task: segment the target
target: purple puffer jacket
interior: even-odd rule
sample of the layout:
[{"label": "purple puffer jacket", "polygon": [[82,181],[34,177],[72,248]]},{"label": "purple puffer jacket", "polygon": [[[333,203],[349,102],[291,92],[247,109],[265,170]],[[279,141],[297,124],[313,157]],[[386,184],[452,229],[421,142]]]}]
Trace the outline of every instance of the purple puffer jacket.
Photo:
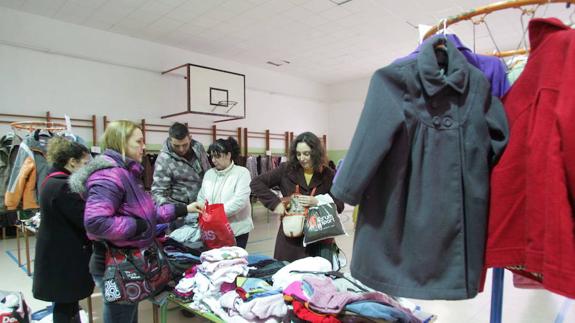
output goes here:
[{"label": "purple puffer jacket", "polygon": [[[144,167],[138,162],[128,158],[124,161],[120,154],[112,150],[106,150],[102,155],[98,156],[85,167],[70,177],[70,185],[72,190],[81,194],[86,200],[84,223],[88,237],[92,240],[104,240],[120,247],[131,247],[144,248],[152,245],[154,229],[157,223],[164,223],[186,214],[186,206],[182,205],[165,204],[156,208],[150,195],[144,191],[140,178]],[[136,221],[138,217],[148,221],[148,229],[144,232],[138,235]]]}]

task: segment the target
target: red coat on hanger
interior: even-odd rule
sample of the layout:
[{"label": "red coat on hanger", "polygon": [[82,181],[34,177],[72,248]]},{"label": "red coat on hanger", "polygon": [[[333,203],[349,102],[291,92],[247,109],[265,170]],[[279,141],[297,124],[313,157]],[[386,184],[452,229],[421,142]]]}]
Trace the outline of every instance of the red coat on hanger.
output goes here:
[{"label": "red coat on hanger", "polygon": [[573,203],[575,199],[575,32],[556,18],[530,20],[529,27],[531,53],[524,71],[503,100],[511,131],[509,144],[499,163],[492,171],[490,211],[485,268],[492,267],[522,266],[527,271],[542,274],[543,286],[549,290],[573,298],[575,297],[575,225]]}]

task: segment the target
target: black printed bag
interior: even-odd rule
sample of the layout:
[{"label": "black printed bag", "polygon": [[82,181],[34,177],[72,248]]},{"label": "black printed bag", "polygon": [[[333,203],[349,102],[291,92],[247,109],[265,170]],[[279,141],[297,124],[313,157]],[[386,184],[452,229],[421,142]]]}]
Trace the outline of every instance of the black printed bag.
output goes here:
[{"label": "black printed bag", "polygon": [[304,236],[303,245],[305,246],[326,239],[335,237],[341,235],[346,235],[346,233],[337,212],[337,207],[333,202],[328,204],[324,204],[309,208],[304,228]]}]

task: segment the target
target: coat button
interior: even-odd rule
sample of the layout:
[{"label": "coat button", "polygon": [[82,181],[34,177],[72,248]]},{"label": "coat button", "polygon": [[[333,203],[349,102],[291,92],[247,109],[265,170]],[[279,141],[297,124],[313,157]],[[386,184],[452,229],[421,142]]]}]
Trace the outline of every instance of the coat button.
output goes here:
[{"label": "coat button", "polygon": [[437,128],[441,126],[441,121],[440,117],[434,116],[436,117],[433,117],[432,121],[433,125]]},{"label": "coat button", "polygon": [[448,128],[452,126],[453,122],[451,118],[447,117],[446,116],[443,120],[443,125]]}]

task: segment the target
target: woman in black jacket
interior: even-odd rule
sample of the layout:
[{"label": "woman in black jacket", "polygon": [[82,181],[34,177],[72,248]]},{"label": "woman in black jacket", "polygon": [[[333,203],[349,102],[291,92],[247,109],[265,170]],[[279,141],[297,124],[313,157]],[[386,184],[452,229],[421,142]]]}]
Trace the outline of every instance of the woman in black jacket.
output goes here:
[{"label": "woman in black jacket", "polygon": [[84,166],[90,160],[90,152],[85,146],[59,136],[51,139],[48,145],[47,157],[52,164],[52,168],[40,188],[40,199],[41,220],[36,243],[36,250],[33,281],[33,295],[37,299],[54,302],[53,322],[58,323],[80,322],[79,315],[79,300],[88,297],[93,291],[94,283],[90,274],[88,265],[91,254],[91,244],[86,235],[83,222],[84,207],[85,203],[79,195],[71,192],[67,180],[69,175]]}]

